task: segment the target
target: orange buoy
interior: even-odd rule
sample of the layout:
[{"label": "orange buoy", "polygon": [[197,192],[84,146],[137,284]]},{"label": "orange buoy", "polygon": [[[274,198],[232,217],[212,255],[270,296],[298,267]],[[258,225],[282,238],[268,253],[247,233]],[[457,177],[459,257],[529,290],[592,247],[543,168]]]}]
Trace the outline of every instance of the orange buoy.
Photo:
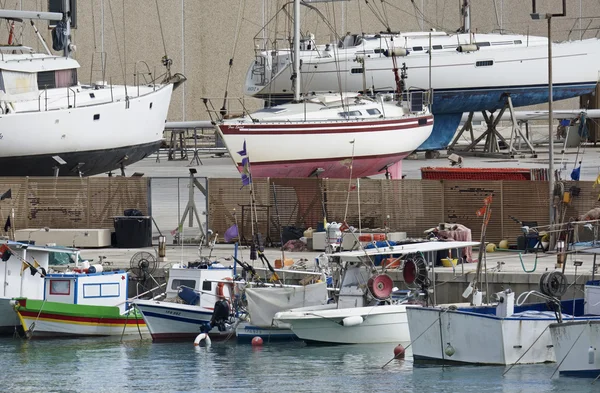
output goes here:
[{"label": "orange buoy", "polygon": [[401,359],[403,359],[405,356],[405,348],[400,344],[398,344],[394,349],[394,358]]},{"label": "orange buoy", "polygon": [[263,339],[261,337],[257,336],[254,336],[251,342],[252,346],[262,346],[263,344]]}]

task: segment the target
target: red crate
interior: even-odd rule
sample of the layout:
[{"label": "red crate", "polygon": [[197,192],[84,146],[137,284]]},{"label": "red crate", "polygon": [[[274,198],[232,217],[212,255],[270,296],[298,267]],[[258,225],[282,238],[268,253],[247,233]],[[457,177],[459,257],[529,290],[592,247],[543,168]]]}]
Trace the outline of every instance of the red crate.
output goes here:
[{"label": "red crate", "polygon": [[435,167],[425,167],[421,169],[422,175],[422,179],[433,180],[486,180],[490,181],[497,180],[515,180],[520,181],[531,180],[531,174],[529,169],[511,168],[457,168]]}]

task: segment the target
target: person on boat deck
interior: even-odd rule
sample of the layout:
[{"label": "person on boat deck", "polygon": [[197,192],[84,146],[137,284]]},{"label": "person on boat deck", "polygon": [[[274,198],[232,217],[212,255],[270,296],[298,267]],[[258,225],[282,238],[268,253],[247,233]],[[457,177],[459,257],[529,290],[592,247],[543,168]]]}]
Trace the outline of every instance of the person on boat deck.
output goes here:
[{"label": "person on boat deck", "polygon": [[207,333],[211,330],[216,326],[220,332],[226,331],[227,329],[226,323],[229,319],[229,315],[230,309],[228,301],[224,297],[220,297],[220,299],[215,302],[214,309],[210,322],[207,324],[202,325],[200,329],[202,333]]}]

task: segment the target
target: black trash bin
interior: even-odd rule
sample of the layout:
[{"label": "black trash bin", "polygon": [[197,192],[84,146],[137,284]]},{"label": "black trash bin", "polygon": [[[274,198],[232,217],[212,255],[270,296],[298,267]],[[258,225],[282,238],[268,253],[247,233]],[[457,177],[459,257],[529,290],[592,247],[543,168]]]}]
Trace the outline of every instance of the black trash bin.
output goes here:
[{"label": "black trash bin", "polygon": [[152,221],[150,216],[116,216],[114,219],[115,237],[116,242],[115,246],[118,248],[140,248],[152,246]]}]

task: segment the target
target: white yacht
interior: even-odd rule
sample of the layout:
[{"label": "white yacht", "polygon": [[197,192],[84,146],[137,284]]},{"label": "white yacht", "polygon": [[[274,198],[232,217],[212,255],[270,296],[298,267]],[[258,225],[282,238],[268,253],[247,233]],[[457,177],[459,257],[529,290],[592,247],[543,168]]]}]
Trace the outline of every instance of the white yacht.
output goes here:
[{"label": "white yacht", "polygon": [[[141,80],[135,86],[113,85],[103,81],[89,85],[81,84],[78,80],[79,63],[69,55],[73,46],[66,40],[63,56],[53,55],[35,28],[42,46],[46,49],[45,53],[38,53],[29,47],[13,44],[0,47],[0,176],[70,176],[93,175],[121,168],[140,160],[157,150],[162,142],[163,131],[174,85],[169,77],[160,82],[151,81],[143,85]],[[67,17],[59,13],[0,10],[0,18],[9,20],[20,19],[63,20]]]}]

